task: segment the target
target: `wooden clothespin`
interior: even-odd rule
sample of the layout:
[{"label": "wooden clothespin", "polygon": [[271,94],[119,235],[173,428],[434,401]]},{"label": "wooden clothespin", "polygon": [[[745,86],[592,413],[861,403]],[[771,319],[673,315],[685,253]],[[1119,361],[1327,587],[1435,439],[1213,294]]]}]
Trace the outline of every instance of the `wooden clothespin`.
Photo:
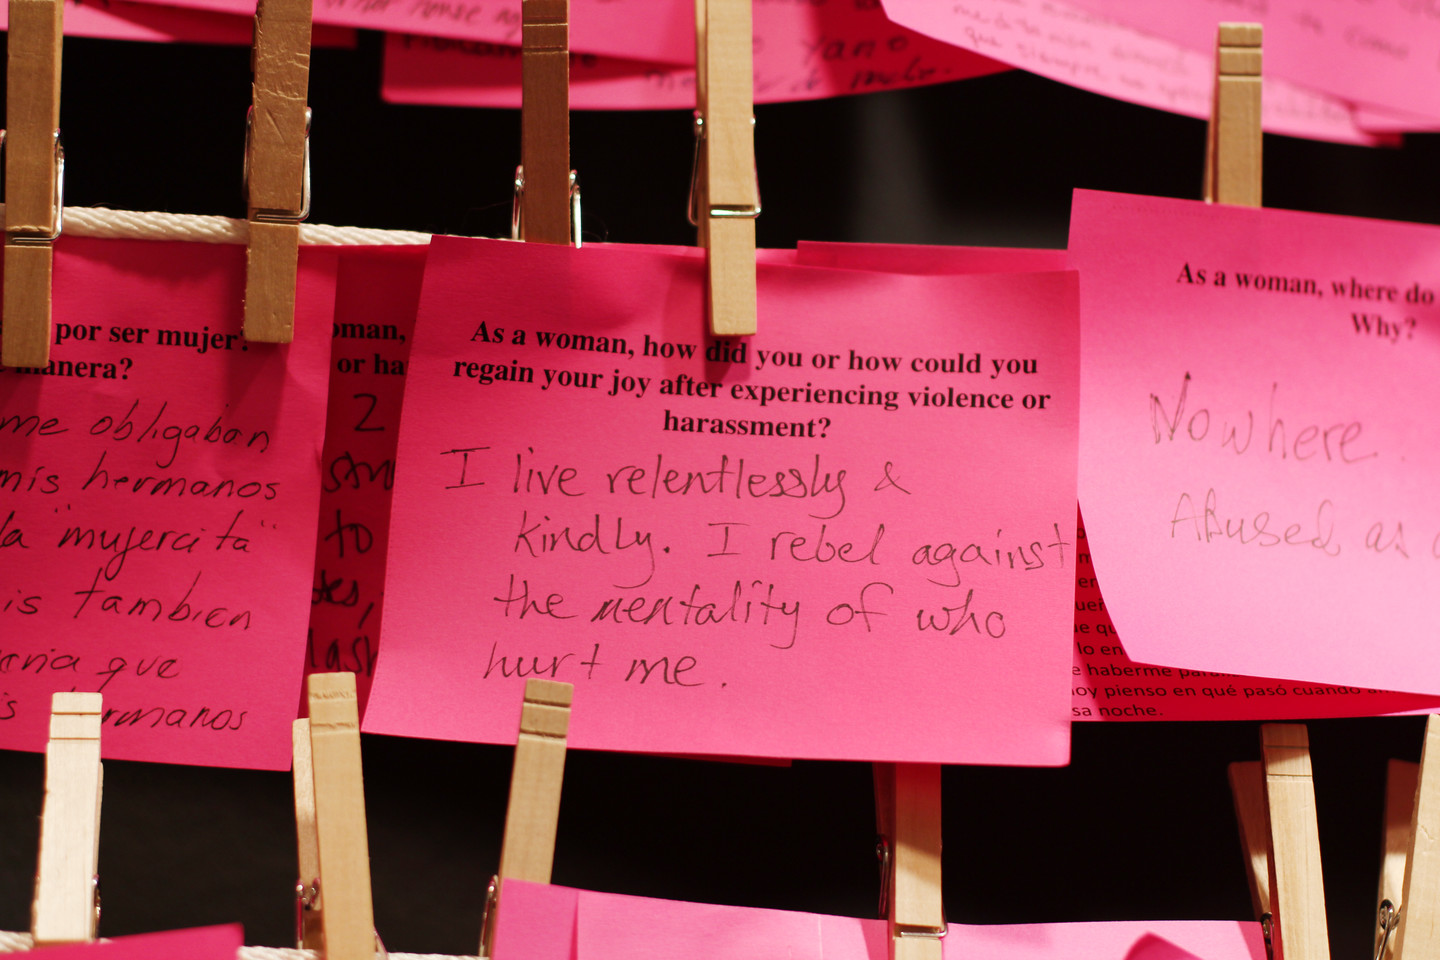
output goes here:
[{"label": "wooden clothespin", "polygon": [[939,765],[875,763],[874,768],[879,850],[882,866],[881,914],[889,920],[889,960],[941,960],[941,939],[946,932],[941,885],[941,769]]},{"label": "wooden clothespin", "polygon": [[44,369],[49,363],[51,303],[52,241],[60,235],[63,212],[63,153],[58,130],[61,73],[62,7],[60,0],[9,0],[7,82],[7,128],[3,133],[5,153],[5,224],[3,333],[0,337],[0,366]]},{"label": "wooden clothespin", "polygon": [[1424,960],[1440,955],[1440,723],[1434,715],[1428,718],[1412,807],[1408,847],[1398,923],[1391,956],[1396,960]]},{"label": "wooden clothespin", "polygon": [[570,164],[568,78],[569,55],[568,42],[569,0],[522,0],[522,162],[516,173],[512,231],[513,239],[556,244],[580,243],[578,185]]},{"label": "wooden clothespin", "polygon": [[1381,868],[1377,898],[1377,941],[1376,960],[1395,956],[1392,949],[1403,899],[1405,876],[1411,842],[1412,820],[1420,766],[1411,762],[1391,759],[1387,767],[1386,800]]},{"label": "wooden clothespin", "polygon": [[247,122],[245,169],[249,231],[243,336],[252,341],[287,343],[293,340],[300,223],[308,216],[310,203],[309,144],[310,111],[307,107],[312,0],[259,0],[254,23],[252,106]]},{"label": "wooden clothespin", "polygon": [[506,878],[549,884],[552,872],[573,691],[573,684],[530,678],[525,687],[498,873],[491,883],[482,924],[480,956],[491,956],[495,918]]},{"label": "wooden clothespin", "polygon": [[293,777],[296,821],[298,875],[296,897],[296,947],[324,952],[324,942],[318,891],[320,871],[318,834],[316,824],[314,782],[309,718],[294,720],[292,727]]},{"label": "wooden clothespin", "polygon": [[1276,955],[1289,960],[1328,960],[1328,933],[1315,799],[1307,730],[1303,724],[1266,724],[1261,727],[1270,841],[1270,888],[1272,892],[1273,934]]},{"label": "wooden clothespin", "polygon": [[1207,202],[1258,207],[1262,204],[1261,61],[1262,25],[1257,23],[1220,23],[1217,38],[1215,90],[1208,130],[1204,196]]},{"label": "wooden clothespin", "polygon": [[100,743],[102,694],[96,693],[56,692],[53,696],[45,769],[45,795],[41,825],[38,870],[32,913],[32,932],[36,946],[95,940],[99,909],[96,886],[102,782]]},{"label": "wooden clothespin", "polygon": [[355,676],[347,672],[311,674],[308,679],[309,726],[316,834],[318,843],[320,913],[326,960],[374,960],[377,940],[374,928]]},{"label": "wooden clothespin", "polygon": [[696,157],[691,189],[690,220],[699,230],[699,244],[707,249],[707,306],[711,334],[719,336],[745,336],[757,332],[756,312],[755,221],[761,210],[755,161],[754,136],[751,0],[696,0],[697,60]]},{"label": "wooden clothespin", "polygon": [[1271,947],[1272,909],[1271,902],[1269,842],[1264,773],[1261,762],[1247,761],[1229,764],[1228,773],[1255,916],[1262,925],[1268,952]]}]

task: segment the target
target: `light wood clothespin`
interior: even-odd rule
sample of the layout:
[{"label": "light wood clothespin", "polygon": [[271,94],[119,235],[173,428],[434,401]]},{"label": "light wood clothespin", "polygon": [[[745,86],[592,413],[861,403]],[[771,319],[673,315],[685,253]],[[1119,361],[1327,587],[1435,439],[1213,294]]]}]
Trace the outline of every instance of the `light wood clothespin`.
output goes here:
[{"label": "light wood clothespin", "polygon": [[1328,960],[1328,935],[1317,817],[1307,729],[1300,724],[1266,724],[1261,727],[1270,841],[1270,888],[1272,892],[1273,928],[1276,955],[1289,960]]},{"label": "light wood clothespin", "polygon": [[0,366],[44,369],[50,362],[52,241],[60,235],[63,213],[63,152],[58,129],[60,98],[62,30],[62,0],[10,0],[9,7],[5,148],[5,221],[3,333],[0,337]]},{"label": "light wood clothespin", "polygon": [[294,720],[292,727],[293,775],[296,823],[298,875],[296,897],[296,947],[324,952],[324,942],[318,888],[320,872],[318,835],[316,825],[314,783],[309,718]]},{"label": "light wood clothespin", "polygon": [[699,230],[699,244],[707,249],[707,304],[710,332],[718,336],[742,336],[756,333],[756,219],[761,213],[754,145],[751,0],[696,0],[697,64],[696,153],[690,200],[690,220]]},{"label": "light wood clothespin", "polygon": [[259,0],[254,23],[252,106],[247,122],[245,173],[249,230],[243,333],[247,340],[288,344],[293,338],[300,223],[308,216],[310,203],[309,144],[310,112],[307,105],[311,31],[312,0]]},{"label": "light wood clothespin", "polygon": [[1271,903],[1269,842],[1264,772],[1261,763],[1253,761],[1231,763],[1227,769],[1237,820],[1255,917],[1262,924],[1268,953],[1271,949],[1272,910]]},{"label": "light wood clothespin", "polygon": [[1392,957],[1396,960],[1427,960],[1440,954],[1440,723],[1433,714],[1427,720],[1424,745],[1418,771],[1409,830],[1408,855],[1406,859],[1398,925],[1394,938]]},{"label": "light wood clothespin", "polygon": [[1387,766],[1386,799],[1381,869],[1377,897],[1377,941],[1376,960],[1393,957],[1394,938],[1403,901],[1405,875],[1411,841],[1412,820],[1420,766],[1411,762],[1392,759]]},{"label": "light wood clothespin", "polygon": [[1217,37],[1215,89],[1208,129],[1204,195],[1206,201],[1255,207],[1262,206],[1262,153],[1261,98],[1262,25],[1258,23],[1220,23]]},{"label": "light wood clothespin", "polygon": [[96,886],[102,783],[100,744],[102,694],[96,693],[57,692],[53,695],[45,769],[45,795],[41,825],[37,878],[32,911],[32,932],[36,946],[95,940],[99,909]]},{"label": "light wood clothespin", "polygon": [[570,168],[568,77],[569,56],[568,41],[569,0],[522,0],[522,162],[516,173],[514,207],[512,213],[512,238],[536,242],[580,245],[579,194],[575,173]]},{"label": "light wood clothespin", "polygon": [[937,764],[874,764],[877,819],[882,867],[881,913],[889,922],[889,960],[941,960],[941,939],[946,932],[941,885],[941,768]]},{"label": "light wood clothespin", "polygon": [[347,672],[311,674],[308,678],[309,726],[316,834],[318,843],[320,913],[326,960],[374,960],[377,944],[374,928],[355,676]]},{"label": "light wood clothespin", "polygon": [[491,881],[482,927],[480,956],[491,956],[495,919],[506,878],[549,884],[553,865],[573,690],[573,684],[530,678],[525,685],[498,875]]}]

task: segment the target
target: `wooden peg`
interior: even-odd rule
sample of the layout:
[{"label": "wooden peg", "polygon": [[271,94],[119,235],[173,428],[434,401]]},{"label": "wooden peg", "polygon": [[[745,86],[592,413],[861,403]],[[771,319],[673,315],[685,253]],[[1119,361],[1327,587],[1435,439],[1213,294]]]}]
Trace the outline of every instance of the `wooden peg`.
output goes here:
[{"label": "wooden peg", "polygon": [[886,876],[889,931],[889,955],[892,960],[941,960],[941,938],[946,930],[941,887],[941,766],[930,764],[875,764],[877,826],[890,854]]},{"label": "wooden peg", "polygon": [[570,164],[568,78],[568,0],[522,0],[522,165],[524,185],[521,197],[521,240],[560,244],[571,243]]},{"label": "wooden peg", "polygon": [[1269,854],[1264,772],[1260,762],[1232,762],[1227,769],[1252,899],[1255,918],[1262,921],[1271,913]]},{"label": "wooden peg", "polygon": [[61,155],[58,134],[61,71],[62,7],[60,0],[9,0],[5,151],[5,226],[3,331],[0,335],[0,366],[44,369],[50,362],[52,241],[60,231]]},{"label": "wooden peg", "polygon": [[1328,938],[1317,818],[1307,731],[1302,724],[1266,724],[1261,727],[1271,850],[1270,867],[1275,954],[1289,960],[1328,960]]},{"label": "wooden peg", "polygon": [[[1383,925],[1388,918],[1392,935],[1387,938],[1384,925],[1377,932],[1382,949],[1377,950],[1376,960],[1393,959],[1396,940],[1393,934],[1403,900],[1405,872],[1409,853],[1415,797],[1418,784],[1419,764],[1391,758],[1387,766],[1386,799],[1381,869],[1377,897],[1377,915]],[[1389,910],[1384,906],[1388,900]]]},{"label": "wooden peg", "polygon": [[1212,110],[1207,132],[1207,152],[1205,174],[1205,199],[1210,202],[1259,207],[1262,203],[1261,65],[1262,59],[1262,26],[1258,23],[1221,23],[1218,30],[1216,54],[1216,77]]},{"label": "wooden peg", "polygon": [[718,336],[753,335],[757,328],[756,314],[755,221],[761,210],[755,166],[751,5],[750,0],[696,0],[697,48],[697,110],[700,120],[694,207],[700,245],[707,249],[707,306],[711,333]]},{"label": "wooden peg", "polygon": [[97,693],[53,693],[49,737],[46,750],[45,786],[36,887],[32,910],[32,932],[36,946],[95,940],[97,913],[95,882],[97,871],[102,778],[100,756],[101,694]]},{"label": "wooden peg", "polygon": [[498,875],[497,898],[482,936],[481,956],[490,956],[493,943],[494,912],[503,896],[503,883],[507,878],[549,884],[552,872],[573,691],[573,684],[531,678],[525,685]]},{"label": "wooden peg", "polygon": [[292,341],[299,242],[299,224],[308,214],[309,193],[307,100],[311,33],[312,0],[259,0],[255,18],[253,57],[253,108],[247,124],[246,170],[249,231],[245,301],[244,336],[253,341],[287,343]]},{"label": "wooden peg", "polygon": [[321,917],[326,960],[374,960],[375,941],[355,676],[349,672],[311,674],[308,678],[309,722],[320,883]]},{"label": "wooden peg", "polygon": [[324,952],[323,930],[316,882],[320,875],[319,844],[316,826],[314,784],[309,718],[294,720],[292,727],[293,775],[297,839],[297,947]]},{"label": "wooden peg", "polygon": [[1410,839],[1405,868],[1398,929],[1395,934],[1392,953],[1393,960],[1425,960],[1440,955],[1440,724],[1432,714],[1427,721],[1409,832]]}]

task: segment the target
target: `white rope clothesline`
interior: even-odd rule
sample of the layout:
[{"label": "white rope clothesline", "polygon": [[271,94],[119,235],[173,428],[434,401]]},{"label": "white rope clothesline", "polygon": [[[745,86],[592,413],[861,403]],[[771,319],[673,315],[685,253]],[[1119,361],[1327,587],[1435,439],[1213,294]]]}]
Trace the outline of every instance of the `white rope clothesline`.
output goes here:
[{"label": "white rope clothesline", "polygon": [[[64,210],[64,233],[71,236],[113,239],[177,240],[196,242],[244,244],[248,238],[248,221],[218,216],[125,211],[100,208],[66,206]],[[430,234],[413,231],[307,224],[300,224],[300,243],[311,245],[422,245],[430,243]]]}]

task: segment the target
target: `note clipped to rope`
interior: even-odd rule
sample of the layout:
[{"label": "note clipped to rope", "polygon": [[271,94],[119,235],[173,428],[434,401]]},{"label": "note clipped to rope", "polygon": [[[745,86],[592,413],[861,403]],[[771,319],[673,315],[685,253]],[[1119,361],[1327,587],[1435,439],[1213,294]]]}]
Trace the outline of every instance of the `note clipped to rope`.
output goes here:
[{"label": "note clipped to rope", "polygon": [[333,289],[333,252],[309,251],[302,257],[295,344],[286,346],[248,344],[239,334],[245,251],[240,246],[70,238],[56,243],[51,364],[44,371],[0,368],[0,748],[43,750],[52,691],[74,689],[104,693],[102,744],[107,758],[283,769],[290,763],[289,733],[299,692],[313,555]]},{"label": "note clipped to rope", "polygon": [[[631,960],[638,957],[689,957],[698,960],[721,960],[737,956],[781,956],[804,960],[866,960],[887,956],[886,922],[792,911],[706,904],[610,894],[513,880],[507,881],[505,907],[497,915],[495,960]],[[1250,960],[1266,955],[1259,923],[1230,921],[1124,921],[970,926],[952,923],[941,942],[945,957],[999,957],[1008,960]]]},{"label": "note clipped to rope", "polygon": [[1431,414],[1440,398],[1434,372],[1440,360],[1440,311],[1435,304],[1440,231],[1433,227],[1078,191],[1073,206],[1070,253],[1082,276],[1084,351],[1080,497],[1091,555],[1109,613],[1130,657],[1139,662],[1359,688],[1440,694],[1440,650],[1433,642],[1433,582],[1440,565],[1440,507],[1432,492],[1440,461],[1440,423]]},{"label": "note clipped to rope", "polygon": [[378,654],[384,600],[383,587],[400,412],[427,248],[423,246],[341,248],[337,272],[328,413],[320,483],[320,522],[316,542],[306,672],[350,671],[356,674],[357,696],[363,714]]},{"label": "note clipped to rope", "polygon": [[385,640],[367,713],[366,730],[412,736],[513,743],[519,687],[531,675],[575,683],[572,747],[705,754],[991,763],[1061,764],[1066,757],[1075,506],[1068,480],[1074,441],[1074,275],[1063,273],[986,277],[911,277],[760,265],[760,335],[715,341],[704,336],[702,259],[636,247],[553,248],[437,237],[432,244],[404,408],[386,587]]},{"label": "note clipped to rope", "polygon": [[34,954],[52,960],[234,960],[243,943],[243,927],[237,923],[109,938],[99,941],[45,947]]}]

